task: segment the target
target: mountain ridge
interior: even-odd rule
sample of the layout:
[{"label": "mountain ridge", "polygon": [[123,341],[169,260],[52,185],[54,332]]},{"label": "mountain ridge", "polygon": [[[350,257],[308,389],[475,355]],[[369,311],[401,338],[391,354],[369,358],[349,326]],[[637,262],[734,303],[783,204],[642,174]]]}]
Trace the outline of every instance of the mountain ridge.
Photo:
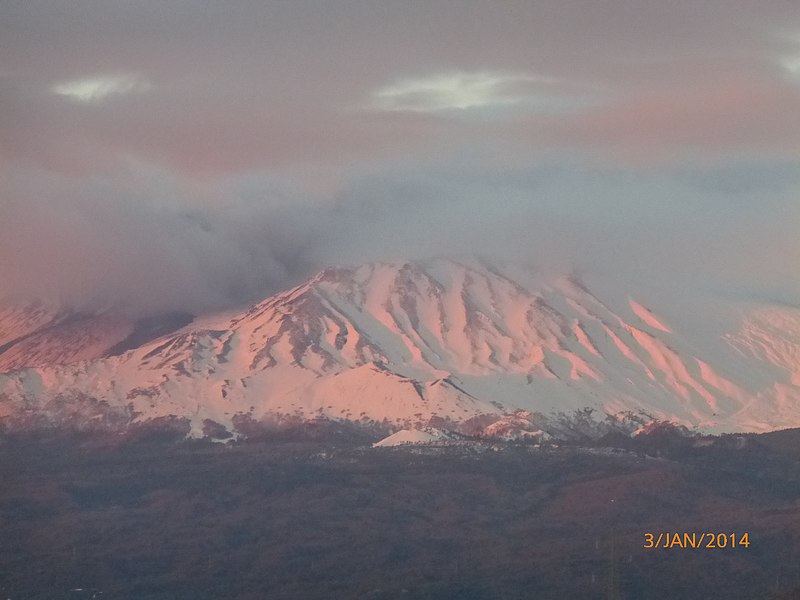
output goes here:
[{"label": "mountain ridge", "polygon": [[547,416],[589,409],[605,415],[639,414],[709,431],[763,431],[800,424],[800,310],[770,306],[742,312],[739,306],[714,306],[739,324],[717,339],[706,339],[636,296],[636,290],[625,290],[609,300],[576,275],[550,276],[519,265],[499,265],[483,260],[437,259],[425,261],[398,261],[323,269],[305,282],[266,299],[235,315],[199,319],[114,356],[97,356],[69,364],[42,365],[0,373],[0,417],[9,426],[31,412],[55,419],[52,407],[54,398],[88,398],[139,421],[169,417],[189,419],[193,435],[199,435],[206,420],[234,429],[234,417],[349,420],[398,428],[417,426],[438,418],[457,424],[489,414],[498,418],[519,412]]}]

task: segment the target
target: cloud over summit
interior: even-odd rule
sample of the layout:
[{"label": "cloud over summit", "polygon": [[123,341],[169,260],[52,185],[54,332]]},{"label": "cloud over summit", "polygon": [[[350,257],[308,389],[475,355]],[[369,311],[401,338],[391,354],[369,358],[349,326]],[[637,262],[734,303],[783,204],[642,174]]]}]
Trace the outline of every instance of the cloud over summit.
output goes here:
[{"label": "cloud over summit", "polygon": [[190,3],[7,0],[0,9],[0,293],[54,293],[78,304],[126,303],[142,311],[181,306],[202,310],[240,302],[287,285],[323,264],[420,253],[485,252],[556,264],[619,265],[619,271],[644,273],[653,268],[723,277],[755,288],[796,289],[797,277],[787,265],[798,252],[789,232],[797,229],[800,161],[799,15],[791,2],[728,0],[661,2],[539,2],[469,3],[459,7],[419,2],[239,2],[229,6]]}]

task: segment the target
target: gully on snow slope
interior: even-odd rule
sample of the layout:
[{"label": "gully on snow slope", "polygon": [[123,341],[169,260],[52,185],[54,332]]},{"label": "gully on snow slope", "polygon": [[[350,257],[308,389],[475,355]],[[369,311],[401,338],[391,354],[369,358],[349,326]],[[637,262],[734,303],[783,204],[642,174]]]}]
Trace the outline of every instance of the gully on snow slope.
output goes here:
[{"label": "gully on snow slope", "polygon": [[644,289],[623,289],[605,282],[591,284],[574,276],[548,277],[530,269],[471,260],[432,259],[427,261],[380,263],[325,269],[305,283],[260,302],[241,314],[184,322],[173,316],[171,327],[151,325],[153,335],[133,336],[137,325],[101,315],[71,321],[47,307],[6,309],[0,315],[0,370],[0,415],[7,423],[33,413],[44,419],[94,418],[92,411],[77,410],[87,400],[125,409],[138,421],[170,415],[191,419],[195,434],[207,418],[229,427],[235,415],[341,419],[386,422],[397,428],[439,417],[459,423],[478,415],[530,411],[545,415],[590,407],[608,415],[631,411],[712,431],[759,431],[800,425],[800,309],[720,298],[677,305],[666,296]]}]

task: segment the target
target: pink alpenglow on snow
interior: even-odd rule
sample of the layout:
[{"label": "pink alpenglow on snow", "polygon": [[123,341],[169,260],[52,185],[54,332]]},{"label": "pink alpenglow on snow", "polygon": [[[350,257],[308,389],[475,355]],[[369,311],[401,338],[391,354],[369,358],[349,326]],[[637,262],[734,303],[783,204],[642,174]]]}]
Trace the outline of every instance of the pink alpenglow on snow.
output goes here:
[{"label": "pink alpenglow on snow", "polygon": [[[800,424],[800,386],[798,380],[800,349],[800,310],[787,307],[715,303],[704,317],[710,326],[722,315],[727,334],[708,336],[703,329],[683,324],[670,312],[670,328],[645,304],[616,302],[573,278],[555,277],[513,265],[436,259],[416,262],[388,262],[327,269],[302,284],[260,302],[242,313],[203,317],[175,331],[114,354],[90,345],[96,356],[66,355],[60,364],[39,365],[40,346],[29,346],[24,337],[0,350],[0,363],[7,354],[23,365],[30,350],[30,367],[0,373],[0,393],[3,415],[21,415],[33,410],[57,419],[51,399],[66,394],[101,399],[110,406],[131,407],[140,420],[171,415],[190,418],[194,434],[199,436],[206,418],[231,428],[236,414],[253,418],[334,419],[387,424],[398,429],[424,428],[433,418],[460,424],[480,415],[553,414],[592,408],[600,415],[630,411],[711,431],[760,431]],[[59,336],[40,338],[54,345],[68,342]],[[40,326],[32,311],[30,330]],[[635,306],[632,323],[623,317]]]}]

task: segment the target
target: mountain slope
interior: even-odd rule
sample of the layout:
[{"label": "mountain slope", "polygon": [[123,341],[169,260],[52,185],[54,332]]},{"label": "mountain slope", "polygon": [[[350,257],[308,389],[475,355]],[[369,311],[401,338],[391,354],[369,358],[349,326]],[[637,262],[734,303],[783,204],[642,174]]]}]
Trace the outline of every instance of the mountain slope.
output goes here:
[{"label": "mountain slope", "polygon": [[102,357],[113,347],[131,334],[134,327],[133,320],[101,314],[81,314],[39,302],[7,302],[0,305],[0,372],[27,367],[37,367],[58,364],[65,364]]},{"label": "mountain slope", "polygon": [[137,319],[106,312],[80,313],[51,304],[36,302],[7,301],[0,304],[0,372],[29,367],[69,364],[117,355],[186,325],[192,321],[191,314],[173,313],[149,318]]},{"label": "mountain slope", "polygon": [[103,401],[140,420],[171,415],[190,418],[196,434],[206,418],[230,427],[237,417],[310,419],[317,417],[385,422],[395,427],[423,425],[432,418],[461,422],[483,415],[525,411],[549,414],[591,408],[608,415],[631,411],[713,430],[765,430],[800,424],[800,310],[777,307],[741,310],[738,306],[723,307],[738,323],[723,336],[703,340],[637,298],[603,300],[575,277],[548,278],[522,268],[438,259],[424,262],[378,263],[349,268],[327,268],[302,285],[272,297],[231,318],[213,318],[143,344],[123,354],[71,364],[23,369],[0,375],[0,409],[8,422],[30,412],[51,416],[71,403]]}]

